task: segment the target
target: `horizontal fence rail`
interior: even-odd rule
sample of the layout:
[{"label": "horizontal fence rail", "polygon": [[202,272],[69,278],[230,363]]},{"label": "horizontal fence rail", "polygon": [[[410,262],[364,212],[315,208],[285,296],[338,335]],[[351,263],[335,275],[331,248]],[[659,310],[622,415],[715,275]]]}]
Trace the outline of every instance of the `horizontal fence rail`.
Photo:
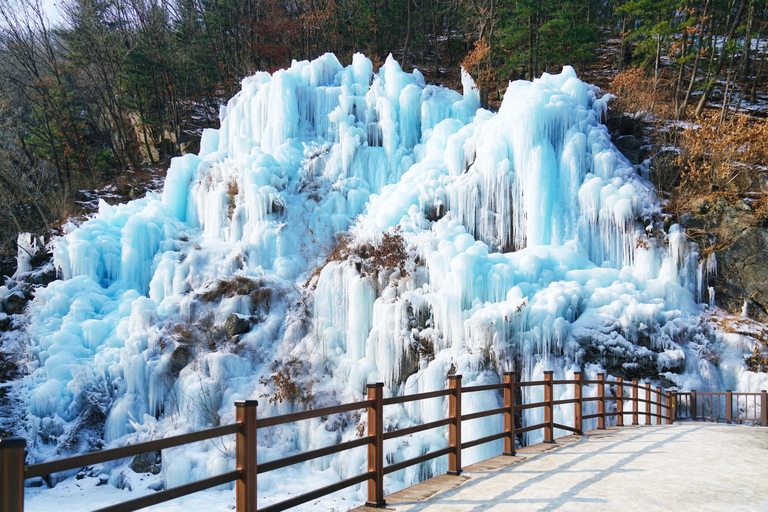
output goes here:
[{"label": "horizontal fence rail", "polygon": [[696,421],[713,421],[717,422],[724,421],[728,424],[735,423],[739,424],[748,423],[755,425],[768,426],[768,392],[764,391],[757,393],[735,393],[731,391],[721,392],[699,392],[692,390],[688,392],[676,392],[678,400],[675,409],[676,416],[681,419],[688,419]]},{"label": "horizontal fence rail", "polygon": [[[553,380],[553,372],[544,372],[544,380],[517,383],[514,373],[504,373],[502,383],[463,387],[461,375],[450,375],[448,389],[385,399],[383,383],[367,385],[367,400],[257,420],[257,401],[236,401],[236,423],[172,437],[31,465],[25,465],[25,441],[20,439],[0,439],[0,512],[23,512],[24,480],[79,468],[229,435],[236,435],[236,468],[232,471],[104,508],[96,512],[129,512],[235,481],[237,512],[279,512],[346,488],[367,482],[368,506],[381,507],[385,505],[383,480],[385,475],[447,455],[449,475],[459,475],[462,470],[462,450],[503,439],[503,455],[514,455],[516,435],[542,430],[544,443],[554,443],[556,430],[582,435],[584,420],[597,419],[597,429],[605,429],[609,418],[619,427],[631,418],[632,425],[672,423],[677,419],[707,420],[768,425],[768,397],[767,393],[727,393],[667,392],[636,381],[606,380],[604,374],[598,374],[595,380],[584,379],[578,371],[571,380]],[[261,429],[314,418],[363,410],[367,411],[367,435],[360,438],[257,464],[257,433]],[[367,471],[332,484],[269,506],[257,508],[257,475],[321,457],[361,447],[367,447]],[[392,405],[448,397],[448,418],[384,432],[383,407]],[[448,446],[407,460],[385,465],[384,441],[448,426]],[[470,441],[461,441],[462,422],[503,415],[503,431]],[[503,407],[462,414],[462,398],[466,393],[500,391]],[[522,425],[522,410],[543,409],[543,422],[531,425]],[[555,407],[562,409],[573,406],[573,426],[554,422]],[[524,403],[515,396],[524,396],[525,389],[543,388],[543,401],[534,403]],[[562,394],[563,386],[572,386],[573,398],[554,400],[555,388]],[[584,414],[585,404],[595,403],[595,413]],[[584,396],[585,386],[594,391],[594,396]]]}]

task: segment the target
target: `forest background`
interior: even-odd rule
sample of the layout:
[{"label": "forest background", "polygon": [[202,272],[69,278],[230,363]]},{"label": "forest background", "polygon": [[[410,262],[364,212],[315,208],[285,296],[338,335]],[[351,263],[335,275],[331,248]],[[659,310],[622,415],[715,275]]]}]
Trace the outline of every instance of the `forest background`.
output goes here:
[{"label": "forest background", "polygon": [[[657,186],[671,195],[682,186],[713,192],[733,187],[732,172],[701,153],[713,144],[751,146],[756,134],[768,133],[763,118],[768,0],[615,0],[64,0],[54,5],[33,0],[0,0],[0,219],[0,274],[12,274],[18,232],[33,232],[45,239],[59,233],[65,220],[85,212],[89,190],[111,191],[116,199],[139,196],[134,184],[163,172],[171,157],[196,150],[202,128],[217,126],[219,106],[235,93],[242,78],[259,70],[272,71],[290,65],[292,59],[312,59],[330,50],[346,65],[356,51],[368,55],[377,70],[390,52],[406,71],[419,67],[428,82],[458,87],[461,65],[477,79],[484,107],[497,108],[509,80],[530,79],[572,64],[578,73],[619,95],[614,105],[619,133],[632,131],[639,111],[646,119],[695,120],[706,128],[709,139],[690,138],[686,162],[676,162],[671,176],[658,174]],[[766,155],[750,150],[749,157],[757,164]]]}]

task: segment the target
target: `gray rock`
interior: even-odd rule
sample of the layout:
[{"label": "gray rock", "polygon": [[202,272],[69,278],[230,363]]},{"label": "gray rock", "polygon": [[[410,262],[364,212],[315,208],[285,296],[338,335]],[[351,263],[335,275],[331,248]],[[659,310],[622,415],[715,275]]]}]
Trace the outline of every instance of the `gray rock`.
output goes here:
[{"label": "gray rock", "polygon": [[160,481],[153,484],[148,485],[147,488],[148,489],[156,491],[160,491],[165,489],[164,482]]},{"label": "gray rock", "polygon": [[249,332],[251,327],[250,320],[246,317],[244,317],[235,313],[230,314],[225,323],[227,338],[231,338],[239,334],[243,334]]},{"label": "gray rock", "polygon": [[3,309],[6,314],[11,315],[22,314],[26,305],[32,297],[22,292],[17,291],[6,298],[3,304]]},{"label": "gray rock", "polygon": [[159,474],[161,470],[161,458],[159,450],[158,452],[151,452],[137,455],[133,459],[130,466],[133,471],[137,473],[150,473],[154,475]]},{"label": "gray rock", "polygon": [[44,484],[43,479],[40,477],[34,477],[36,478],[27,479],[25,482],[25,486],[35,488],[42,487]]},{"label": "gray rock", "polygon": [[614,144],[634,166],[642,163],[641,153],[643,146],[642,141],[633,135],[623,135],[614,139]]},{"label": "gray rock", "polygon": [[192,354],[190,350],[187,346],[181,345],[176,348],[171,355],[169,365],[169,371],[172,377],[176,377],[185,366],[189,363],[192,358]]},{"label": "gray rock", "polygon": [[120,471],[119,473],[113,473],[109,478],[108,483],[118,489],[132,491],[132,487],[130,484],[130,482],[126,476],[124,471]]},{"label": "gray rock", "polygon": [[654,154],[651,160],[650,171],[650,181],[658,186],[663,190],[671,191],[677,183],[680,177],[681,171],[680,167],[677,165],[678,151],[671,149],[661,150]]},{"label": "gray rock", "polygon": [[11,329],[12,325],[12,318],[4,313],[0,313],[0,332],[5,332]]}]

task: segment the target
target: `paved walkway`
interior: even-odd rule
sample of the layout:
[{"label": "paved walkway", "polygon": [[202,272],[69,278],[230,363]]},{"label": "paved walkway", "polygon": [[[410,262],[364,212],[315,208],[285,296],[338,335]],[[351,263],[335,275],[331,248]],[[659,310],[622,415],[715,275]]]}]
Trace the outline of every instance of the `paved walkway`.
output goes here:
[{"label": "paved walkway", "polygon": [[[683,422],[670,426],[650,426],[613,428],[560,439],[556,445],[538,445],[521,449],[516,457],[499,456],[469,467],[458,477],[443,475],[386,497],[387,509],[399,512],[466,512],[557,511],[607,511],[618,512],[641,511],[768,511],[768,428],[706,423]],[[362,507],[356,511],[374,511],[378,509]]]}]

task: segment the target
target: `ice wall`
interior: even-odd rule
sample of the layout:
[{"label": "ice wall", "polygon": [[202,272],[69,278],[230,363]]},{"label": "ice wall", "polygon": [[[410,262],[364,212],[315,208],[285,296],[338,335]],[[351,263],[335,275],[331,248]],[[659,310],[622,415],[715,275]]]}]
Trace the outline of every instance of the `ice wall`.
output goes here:
[{"label": "ice wall", "polygon": [[[199,154],[173,159],[162,194],[116,206],[101,204],[99,213],[55,242],[55,263],[63,278],[38,291],[28,317],[29,362],[27,435],[38,441],[33,456],[43,460],[61,446],[88,448],[88,438],[79,432],[105,414],[102,438],[110,445],[233,421],[234,399],[281,396],[285,400],[261,401],[260,414],[272,415],[307,406],[362,399],[366,384],[382,380],[389,395],[443,389],[449,373],[462,373],[466,385],[496,382],[502,370],[516,370],[524,380],[537,379],[550,368],[560,380],[581,369],[591,376],[612,364],[627,372],[646,363],[672,380],[686,356],[682,341],[701,309],[696,303],[698,255],[677,226],[664,231],[653,189],[614,147],[602,120],[606,102],[568,66],[562,73],[510,84],[498,114],[480,108],[479,93],[468,73],[462,74],[463,94],[426,83],[420,72],[405,73],[391,56],[376,74],[369,59],[356,54],[348,67],[329,53],[312,62],[301,61],[271,75],[261,72],[243,80],[241,91],[220,109],[221,129],[204,131]],[[259,452],[263,460],[352,438],[366,417],[351,415],[269,431]],[[233,465],[232,448],[226,443],[163,453],[166,484],[177,485]],[[433,400],[386,409],[386,428],[399,428],[444,417],[444,406]],[[386,444],[389,460],[395,462],[447,445],[440,430]],[[363,451],[342,458],[326,457],[307,466],[307,471],[351,477],[365,464]],[[444,458],[394,474],[387,481],[387,492],[445,470]],[[497,432],[499,418],[465,424],[465,440]],[[497,407],[499,396],[480,392],[464,401],[465,412]],[[465,462],[494,455],[501,448],[493,443],[467,450]],[[264,493],[280,488],[287,472],[259,480]],[[299,387],[292,391],[273,377],[282,371]],[[698,379],[712,369],[688,368],[685,373]]]}]

